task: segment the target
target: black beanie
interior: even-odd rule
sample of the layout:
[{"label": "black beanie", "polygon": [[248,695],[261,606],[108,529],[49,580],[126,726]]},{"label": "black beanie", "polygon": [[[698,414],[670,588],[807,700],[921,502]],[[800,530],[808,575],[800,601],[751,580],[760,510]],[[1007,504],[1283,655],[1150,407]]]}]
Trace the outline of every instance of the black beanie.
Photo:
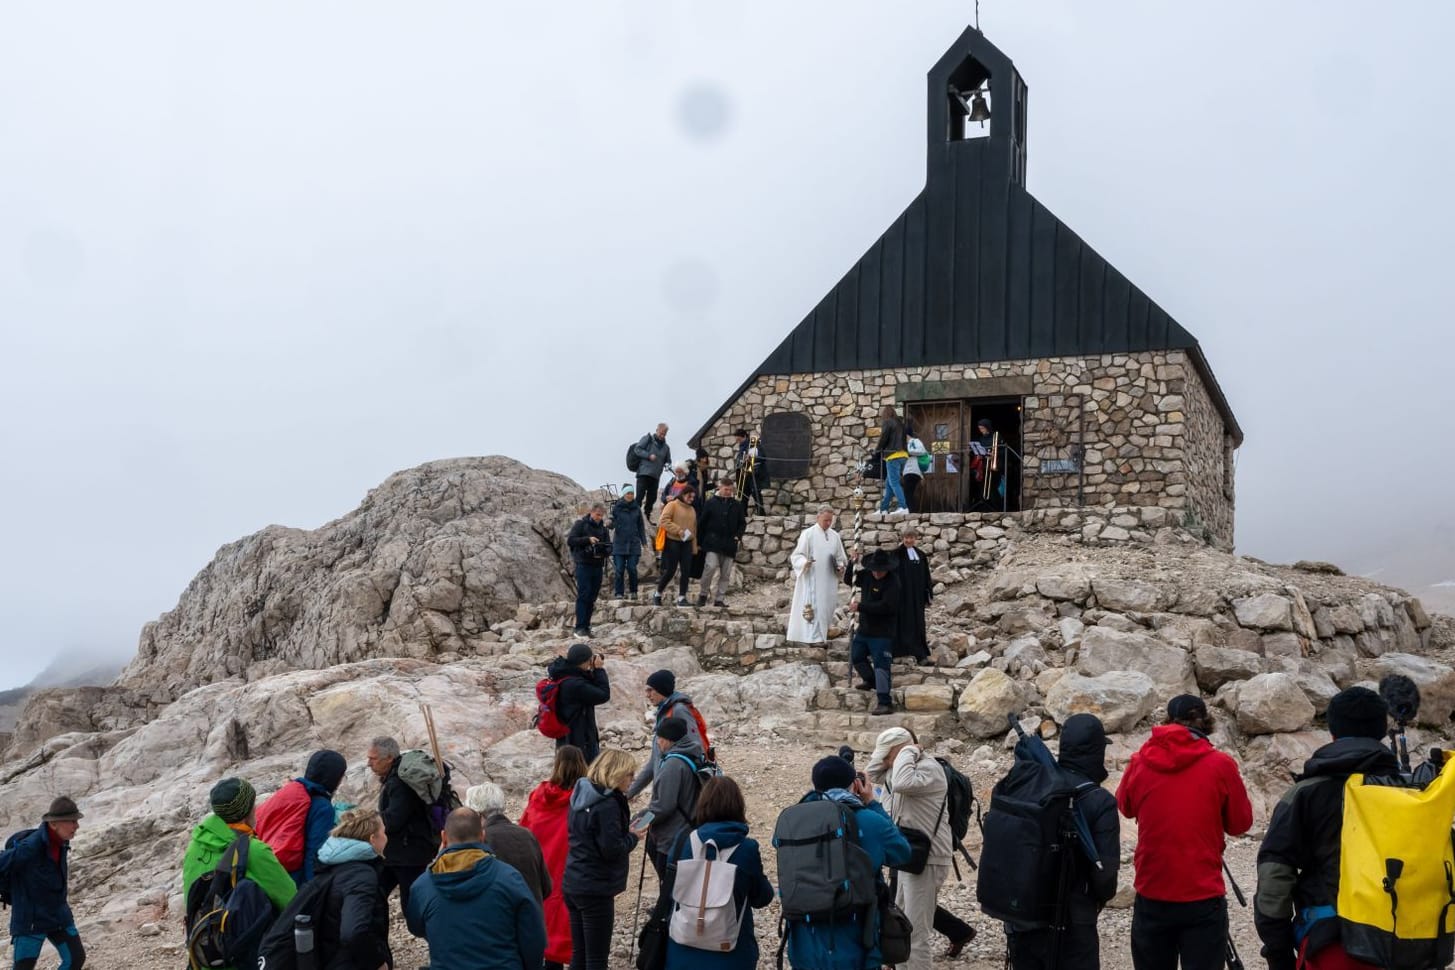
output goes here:
[{"label": "black beanie", "polygon": [[847,789],[853,784],[856,776],[854,766],[840,756],[831,756],[822,759],[813,766],[812,773],[812,781],[815,791],[824,792],[834,788]]},{"label": "black beanie", "polygon": [[656,736],[674,742],[681,741],[688,733],[687,725],[681,718],[667,717],[659,724],[656,730]]},{"label": "black beanie", "polygon": [[569,666],[578,667],[592,660],[593,652],[590,646],[584,643],[576,643],[569,648],[565,656],[566,662]]},{"label": "black beanie", "polygon": [[331,795],[335,793],[347,770],[346,758],[338,752],[326,749],[312,753],[305,770],[304,778],[321,786]]},{"label": "black beanie", "polygon": [[647,677],[646,685],[665,697],[670,697],[675,691],[675,676],[671,670],[662,669],[656,671]]},{"label": "black beanie", "polygon": [[1334,738],[1356,737],[1380,740],[1384,738],[1387,728],[1388,709],[1386,703],[1376,692],[1364,687],[1354,686],[1339,692],[1330,702],[1326,714],[1329,731]]}]

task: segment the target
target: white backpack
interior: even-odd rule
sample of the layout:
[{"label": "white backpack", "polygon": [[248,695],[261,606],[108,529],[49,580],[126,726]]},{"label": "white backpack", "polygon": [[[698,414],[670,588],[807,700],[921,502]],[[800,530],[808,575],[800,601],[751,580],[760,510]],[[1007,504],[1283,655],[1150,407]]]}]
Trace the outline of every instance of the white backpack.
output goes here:
[{"label": "white backpack", "polygon": [[[672,894],[674,904],[669,925],[669,937],[680,945],[717,952],[731,952],[737,944],[743,911],[734,907],[734,890],[737,866],[729,862],[737,846],[721,851],[713,840],[703,843],[695,831],[690,835],[691,857],[678,862]],[[711,847],[715,858],[707,858],[707,847]]]}]

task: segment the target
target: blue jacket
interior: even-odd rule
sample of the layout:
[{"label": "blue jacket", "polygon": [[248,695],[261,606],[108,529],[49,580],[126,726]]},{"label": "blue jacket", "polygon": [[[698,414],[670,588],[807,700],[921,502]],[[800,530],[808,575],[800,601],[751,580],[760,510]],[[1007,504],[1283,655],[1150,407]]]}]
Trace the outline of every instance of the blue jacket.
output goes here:
[{"label": "blue jacket", "polygon": [[619,499],[613,504],[611,512],[612,552],[617,555],[640,555],[648,543],[647,528],[639,502]]},{"label": "blue jacket", "polygon": [[332,793],[319,783],[305,777],[297,779],[310,794],[310,803],[304,826],[305,843],[302,870],[291,874],[296,884],[300,886],[315,876],[318,852],[329,838],[338,817],[332,803]]},{"label": "blue jacket", "polygon": [[[731,822],[706,823],[695,831],[704,843],[710,840],[724,850],[740,845],[729,861],[737,867],[734,888],[734,904],[744,911],[737,945],[731,952],[723,953],[688,947],[669,940],[667,947],[666,970],[755,970],[758,964],[759,949],[755,934],[752,909],[765,907],[773,900],[774,890],[764,871],[758,842],[747,837],[748,827],[745,823]],[[690,839],[683,836],[677,859],[690,858],[692,853]]]},{"label": "blue jacket", "polygon": [[9,930],[12,937],[42,934],[64,929],[74,924],[74,918],[67,900],[69,843],[61,842],[58,862],[52,862],[49,855],[51,834],[47,823],[43,823],[15,844],[13,848],[0,853],[0,876],[10,882],[12,902]]},{"label": "blue jacket", "polygon": [[[868,970],[882,966],[878,944],[878,912],[874,910],[864,916],[849,916],[844,922],[827,925],[800,922],[790,923],[786,955],[795,970]],[[831,789],[828,793],[810,792],[802,801],[812,801],[827,798],[855,808],[854,817],[858,823],[860,844],[869,855],[876,870],[887,864],[899,865],[909,861],[910,845],[877,800],[863,807],[854,795],[841,789]],[[866,934],[875,942],[866,948],[864,941]],[[863,919],[872,920],[867,934]]]},{"label": "blue jacket", "polygon": [[428,940],[431,970],[539,970],[547,943],[542,908],[517,870],[495,858],[481,842],[449,846],[411,887],[406,921],[410,932]]}]

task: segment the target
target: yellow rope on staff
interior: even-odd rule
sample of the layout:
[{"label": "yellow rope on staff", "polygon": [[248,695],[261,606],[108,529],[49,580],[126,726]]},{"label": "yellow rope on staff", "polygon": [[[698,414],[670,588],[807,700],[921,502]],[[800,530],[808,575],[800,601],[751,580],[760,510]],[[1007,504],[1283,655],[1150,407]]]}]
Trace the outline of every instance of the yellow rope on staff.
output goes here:
[{"label": "yellow rope on staff", "polygon": [[739,499],[746,505],[748,501],[747,492],[747,482],[753,478],[755,474],[756,451],[758,447],[759,436],[754,435],[749,438],[750,447],[748,451],[746,460],[741,463],[737,471],[736,487]]}]

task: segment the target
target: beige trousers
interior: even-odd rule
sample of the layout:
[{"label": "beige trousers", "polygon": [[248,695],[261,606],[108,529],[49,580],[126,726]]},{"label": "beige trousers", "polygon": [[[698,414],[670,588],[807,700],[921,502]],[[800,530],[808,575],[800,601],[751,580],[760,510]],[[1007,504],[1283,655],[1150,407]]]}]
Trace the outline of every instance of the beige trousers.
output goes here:
[{"label": "beige trousers", "polygon": [[912,924],[911,953],[908,962],[900,966],[911,970],[929,970],[932,962],[932,947],[933,922],[938,893],[949,873],[951,866],[930,864],[920,875],[899,872],[896,903]]}]

